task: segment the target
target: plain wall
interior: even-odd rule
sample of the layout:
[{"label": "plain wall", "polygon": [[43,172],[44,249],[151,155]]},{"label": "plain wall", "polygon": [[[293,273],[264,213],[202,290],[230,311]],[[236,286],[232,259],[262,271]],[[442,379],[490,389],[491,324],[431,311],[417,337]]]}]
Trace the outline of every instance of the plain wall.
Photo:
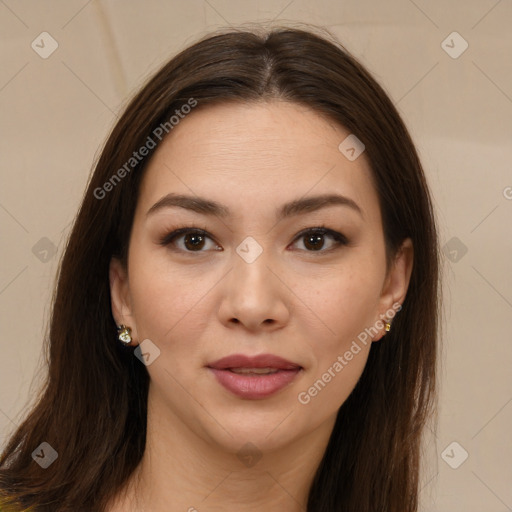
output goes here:
[{"label": "plain wall", "polygon": [[[429,438],[422,478],[422,510],[441,512],[502,512],[512,510],[512,256],[512,30],[512,5],[511,1],[341,0],[284,0],[76,1],[5,1],[0,3],[1,56],[0,77],[0,144],[1,166],[0,209],[1,246],[0,293],[1,348],[0,369],[0,445],[19,421],[25,404],[37,388],[37,376],[55,272],[70,226],[79,205],[92,165],[120,109],[151,72],[182,48],[214,29],[243,23],[274,20],[274,24],[304,22],[325,26],[371,71],[397,105],[418,147],[434,198],[443,250],[445,312],[442,342],[440,409],[437,435]],[[47,52],[51,41],[40,33],[47,31],[59,46],[48,58],[43,58],[30,46],[44,38]],[[462,448],[470,455],[456,470],[450,467],[461,461]]]}]

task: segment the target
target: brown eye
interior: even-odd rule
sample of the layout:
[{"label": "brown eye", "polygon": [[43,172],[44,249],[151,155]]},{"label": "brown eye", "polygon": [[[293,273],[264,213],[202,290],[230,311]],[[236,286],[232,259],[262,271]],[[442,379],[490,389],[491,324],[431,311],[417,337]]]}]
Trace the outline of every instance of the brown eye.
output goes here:
[{"label": "brown eye", "polygon": [[203,248],[205,243],[205,238],[202,234],[192,233],[194,232],[185,234],[183,239],[185,247],[189,250],[194,250]]},{"label": "brown eye", "polygon": [[324,236],[325,235],[321,234],[314,233],[309,235],[305,235],[304,239],[305,243],[304,244],[306,248],[313,250],[321,250],[324,244]]},{"label": "brown eye", "polygon": [[209,249],[212,250],[221,250],[213,241],[211,237],[203,230],[188,228],[181,228],[170,233],[160,240],[160,244],[164,246],[173,246],[176,250],[190,253],[193,252],[199,253],[208,251],[208,241],[211,241]]},{"label": "brown eye", "polygon": [[[328,252],[348,243],[346,237],[340,233],[326,228],[311,228],[300,233],[296,240],[302,240],[306,251],[309,252]],[[325,238],[333,240],[332,241],[329,248],[325,249]]]}]

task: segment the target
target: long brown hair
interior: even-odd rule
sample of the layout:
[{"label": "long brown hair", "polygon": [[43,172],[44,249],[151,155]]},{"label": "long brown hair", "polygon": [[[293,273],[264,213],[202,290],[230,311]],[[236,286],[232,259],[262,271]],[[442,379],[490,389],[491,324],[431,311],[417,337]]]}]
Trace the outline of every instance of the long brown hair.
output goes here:
[{"label": "long brown hair", "polygon": [[[34,507],[38,511],[103,511],[111,498],[122,488],[140,461],[145,449],[148,377],[146,368],[119,342],[110,304],[109,263],[114,255],[125,261],[140,184],[152,151],[106,190],[104,186],[157,129],[193,98],[198,108],[230,101],[248,102],[275,99],[306,105],[349,130],[364,142],[381,208],[388,266],[404,238],[411,237],[414,247],[414,264],[406,299],[383,343],[373,343],[367,364],[357,386],[339,410],[334,430],[309,492],[307,512],[417,512],[418,503],[420,447],[424,426],[435,410],[435,373],[439,316],[439,251],[433,208],[425,176],[411,137],[392,102],[368,71],[326,31],[321,36],[313,30],[283,28],[266,31],[234,29],[209,35],[181,52],[162,67],[129,103],[105,144],[87,188],[59,267],[45,347],[48,354],[48,376],[38,401],[9,440],[0,459],[0,493],[13,511]],[[44,441],[58,452],[58,458],[48,469],[42,469],[30,455]]]}]

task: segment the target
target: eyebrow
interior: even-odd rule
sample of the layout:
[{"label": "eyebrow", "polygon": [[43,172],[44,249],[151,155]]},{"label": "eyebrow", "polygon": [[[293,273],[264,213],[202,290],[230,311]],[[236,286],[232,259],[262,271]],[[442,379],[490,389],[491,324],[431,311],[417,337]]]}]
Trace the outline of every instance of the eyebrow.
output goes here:
[{"label": "eyebrow", "polygon": [[[229,217],[231,214],[229,208],[217,202],[197,196],[169,193],[156,202],[147,212],[146,217],[165,208],[178,207],[208,216],[217,216],[223,218]],[[363,217],[362,211],[355,201],[345,196],[337,194],[323,194],[320,195],[297,199],[284,204],[276,211],[276,219],[279,221],[285,218],[319,210],[323,208],[335,205],[339,205],[349,207]]]}]

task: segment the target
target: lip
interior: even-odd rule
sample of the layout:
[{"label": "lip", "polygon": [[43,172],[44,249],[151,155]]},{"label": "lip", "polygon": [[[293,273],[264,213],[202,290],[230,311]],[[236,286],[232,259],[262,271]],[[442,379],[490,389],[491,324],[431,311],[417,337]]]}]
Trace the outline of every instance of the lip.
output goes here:
[{"label": "lip", "polygon": [[[235,395],[245,399],[263,399],[273,395],[291,383],[303,368],[299,365],[272,354],[263,354],[256,356],[248,356],[241,354],[235,354],[220,359],[206,366],[213,373],[219,383],[229,391]],[[270,368],[278,371],[269,375],[257,374],[238,374],[231,371],[232,368]]]},{"label": "lip", "polygon": [[249,356],[242,354],[232,354],[234,355],[227,356],[207,365],[208,367],[221,370],[232,368],[273,368],[283,370],[292,370],[300,368],[302,366],[272,354],[262,354],[255,356]]}]

